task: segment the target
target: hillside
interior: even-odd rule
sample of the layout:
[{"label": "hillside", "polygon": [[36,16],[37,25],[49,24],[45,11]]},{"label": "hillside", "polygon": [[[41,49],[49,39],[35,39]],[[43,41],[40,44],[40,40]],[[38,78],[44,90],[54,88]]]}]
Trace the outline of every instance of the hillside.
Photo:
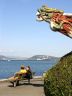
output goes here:
[{"label": "hillside", "polygon": [[8,58],[6,56],[0,55],[0,60],[7,60]]},{"label": "hillside", "polygon": [[36,55],[34,56],[33,56],[27,59],[30,60],[51,60],[49,61],[54,60],[52,61],[56,60],[56,61],[60,59],[57,57],[45,55]]},{"label": "hillside", "polygon": [[28,58],[16,56],[8,56],[0,55],[0,60],[26,60]]},{"label": "hillside", "polygon": [[72,52],[71,52],[67,54],[61,58],[57,65],[52,68],[53,69],[48,70],[48,71],[45,76],[44,81],[44,87],[45,95],[48,96],[72,96]]},{"label": "hillside", "polygon": [[18,57],[12,56],[6,56],[0,55],[0,60],[44,60],[57,61],[60,59],[57,57],[44,55],[35,55],[31,57],[28,58],[24,57],[20,57],[16,56]]}]

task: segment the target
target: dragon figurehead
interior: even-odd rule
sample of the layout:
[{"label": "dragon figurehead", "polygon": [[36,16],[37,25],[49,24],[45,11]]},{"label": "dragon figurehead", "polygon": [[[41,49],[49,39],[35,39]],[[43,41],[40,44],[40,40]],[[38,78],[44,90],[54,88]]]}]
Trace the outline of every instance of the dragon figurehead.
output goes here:
[{"label": "dragon figurehead", "polygon": [[53,8],[48,8],[48,7],[44,5],[39,9],[38,10],[36,14],[38,22],[39,21],[43,21],[50,22],[50,20],[52,17],[53,13],[58,13],[58,12],[63,14],[63,12],[64,11]]},{"label": "dragon figurehead", "polygon": [[49,23],[50,24],[50,28],[54,31],[56,32],[57,31],[71,38],[72,38],[72,14],[67,14],[69,13],[65,14],[64,11],[56,9],[57,8],[50,8],[44,5],[45,6],[43,6],[39,9],[38,10],[36,14],[37,18],[37,21],[44,21]]}]

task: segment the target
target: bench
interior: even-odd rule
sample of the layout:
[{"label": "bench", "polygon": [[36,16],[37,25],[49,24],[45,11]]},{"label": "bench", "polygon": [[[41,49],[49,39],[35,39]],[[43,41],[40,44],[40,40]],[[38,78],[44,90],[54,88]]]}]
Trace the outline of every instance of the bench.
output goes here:
[{"label": "bench", "polygon": [[36,74],[34,72],[29,74],[19,73],[17,72],[16,74],[8,79],[11,84],[12,82],[13,86],[14,87],[15,87],[19,85],[19,81],[26,80],[28,80],[28,83],[30,83],[30,79],[32,79],[34,74]]}]

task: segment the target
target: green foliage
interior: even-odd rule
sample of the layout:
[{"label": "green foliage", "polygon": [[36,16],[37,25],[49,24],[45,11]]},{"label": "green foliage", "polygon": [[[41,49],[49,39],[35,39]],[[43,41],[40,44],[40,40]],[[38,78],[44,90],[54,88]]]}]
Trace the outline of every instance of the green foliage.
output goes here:
[{"label": "green foliage", "polygon": [[45,95],[48,96],[72,96],[72,52],[69,53],[61,58],[59,62],[57,62],[59,63],[55,65],[57,66],[55,66],[46,73],[44,80],[44,87]]}]

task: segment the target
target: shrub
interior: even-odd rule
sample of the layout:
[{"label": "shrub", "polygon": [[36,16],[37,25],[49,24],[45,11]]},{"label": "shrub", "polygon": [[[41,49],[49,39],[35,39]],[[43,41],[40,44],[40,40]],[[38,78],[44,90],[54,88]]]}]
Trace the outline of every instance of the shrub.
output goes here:
[{"label": "shrub", "polygon": [[44,91],[46,96],[72,96],[72,52],[69,53],[62,57],[58,63],[59,64],[57,64],[51,69],[47,71],[44,79]]}]

